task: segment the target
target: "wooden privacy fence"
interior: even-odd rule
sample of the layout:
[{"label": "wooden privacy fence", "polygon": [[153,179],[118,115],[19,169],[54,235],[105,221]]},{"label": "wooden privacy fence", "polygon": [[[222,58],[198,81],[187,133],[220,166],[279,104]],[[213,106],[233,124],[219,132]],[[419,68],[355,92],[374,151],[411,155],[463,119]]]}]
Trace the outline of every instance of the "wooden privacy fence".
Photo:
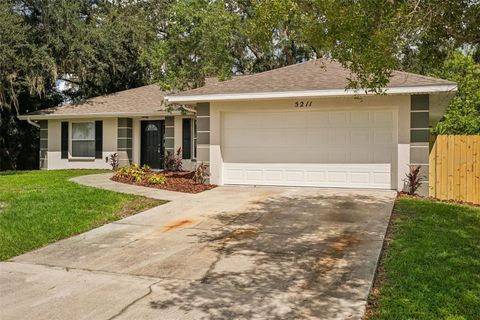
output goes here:
[{"label": "wooden privacy fence", "polygon": [[442,135],[438,136],[430,153],[429,162],[429,194],[433,197],[446,200],[457,200],[470,202],[480,204],[480,135],[467,136],[465,135]]}]

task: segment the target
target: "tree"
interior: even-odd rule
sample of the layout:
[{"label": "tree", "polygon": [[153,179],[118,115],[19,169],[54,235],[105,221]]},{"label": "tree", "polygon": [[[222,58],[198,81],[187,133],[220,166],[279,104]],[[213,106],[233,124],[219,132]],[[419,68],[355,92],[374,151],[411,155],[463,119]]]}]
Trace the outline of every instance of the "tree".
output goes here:
[{"label": "tree", "polygon": [[50,106],[59,102],[55,100],[53,88],[55,72],[55,64],[45,45],[37,45],[32,41],[33,35],[32,29],[24,23],[22,17],[13,10],[12,3],[8,2],[0,2],[0,133],[0,170],[22,168],[31,169],[36,167],[32,163],[38,163],[38,131],[26,123],[22,123],[16,118],[18,114],[36,110],[42,100],[42,106]]},{"label": "tree", "polygon": [[239,18],[229,12],[224,1],[190,0],[186,1],[177,1],[169,6],[165,18],[156,23],[165,27],[157,41],[153,42],[142,57],[144,63],[152,72],[154,77],[165,90],[178,90],[192,88],[202,85],[205,78],[209,76],[228,77],[232,74],[233,59],[231,49],[239,30]]},{"label": "tree", "polygon": [[[37,130],[16,118],[17,114],[90,97],[157,82],[166,90],[180,90],[203,85],[205,77],[214,76],[224,79],[232,75],[259,72],[319,57],[336,59],[351,71],[349,86],[377,93],[387,85],[391,70],[398,69],[446,77],[461,83],[459,97],[454,100],[448,114],[438,130],[475,132],[474,105],[478,107],[475,81],[463,83],[468,77],[477,75],[476,71],[467,74],[457,63],[461,59],[471,71],[471,63],[457,57],[444,65],[445,59],[458,49],[469,50],[472,61],[480,62],[479,38],[480,2],[470,0],[404,0],[400,1],[368,0],[185,0],[110,0],[5,0],[0,3],[0,106],[1,110],[0,169],[15,168],[32,168],[37,161],[31,155],[36,153]],[[62,92],[57,91],[57,81],[69,82],[73,89]]]},{"label": "tree", "polygon": [[[9,0],[0,2],[0,106],[1,110],[0,169],[35,168],[38,164],[38,131],[28,124],[17,119],[16,115],[60,104],[65,101],[77,100],[139,86],[149,83],[151,79],[149,72],[142,64],[140,58],[147,45],[155,37],[155,31],[148,17],[152,14],[144,2],[120,2],[85,0],[73,1],[33,0]],[[56,84],[58,80],[70,82],[75,89],[58,93]]]},{"label": "tree", "polygon": [[476,62],[480,62],[480,49],[479,45],[480,41],[480,2],[469,0],[433,0],[425,1],[411,0],[407,1],[410,14],[415,22],[412,28],[413,32],[409,36],[409,41],[405,42],[399,55],[400,67],[411,72],[423,74],[431,73],[444,63],[445,60],[455,51],[460,48],[469,50]]},{"label": "tree", "polygon": [[480,134],[480,63],[475,62],[472,54],[465,54],[460,51],[456,51],[448,56],[440,68],[431,75],[457,82],[458,86],[458,91],[452,100],[443,119],[438,124],[434,130],[435,134]]}]

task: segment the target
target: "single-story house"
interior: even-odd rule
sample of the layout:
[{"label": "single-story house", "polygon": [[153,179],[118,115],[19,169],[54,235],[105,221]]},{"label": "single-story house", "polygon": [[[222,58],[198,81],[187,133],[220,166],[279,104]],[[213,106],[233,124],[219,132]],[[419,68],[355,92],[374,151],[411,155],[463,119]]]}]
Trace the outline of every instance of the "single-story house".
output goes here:
[{"label": "single-story house", "polygon": [[[203,87],[170,95],[151,85],[86,100],[80,103],[42,110],[21,116],[25,120],[40,127],[40,167],[44,169],[89,168],[110,168],[106,158],[114,152],[118,152],[122,165],[134,162],[162,169],[161,157],[166,153],[181,148],[185,167],[193,167],[195,163],[206,162],[210,168],[210,182],[219,185],[229,184],[363,188],[403,189],[405,176],[411,164],[421,165],[427,180],[430,138],[429,128],[439,121],[456,90],[455,82],[403,72],[394,71],[384,94],[380,95],[345,89],[350,72],[337,63],[324,60],[313,60],[307,62],[220,82],[210,81]],[[423,191],[428,190],[428,181],[424,182]]]}]

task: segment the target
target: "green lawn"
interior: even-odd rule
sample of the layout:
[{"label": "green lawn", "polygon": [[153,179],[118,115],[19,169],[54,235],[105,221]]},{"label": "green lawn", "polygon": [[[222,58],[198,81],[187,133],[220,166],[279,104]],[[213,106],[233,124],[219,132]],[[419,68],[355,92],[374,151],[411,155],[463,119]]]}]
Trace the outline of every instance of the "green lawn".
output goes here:
[{"label": "green lawn", "polygon": [[396,204],[390,243],[387,247],[378,273],[377,290],[372,291],[373,305],[369,311],[374,313],[369,319],[480,319],[480,208],[415,199],[399,199]]},{"label": "green lawn", "polygon": [[162,201],[87,187],[68,181],[68,179],[77,176],[102,172],[97,170],[61,170],[57,171],[32,171],[8,172],[0,173],[0,260],[4,260],[47,244],[94,228],[127,215],[133,214],[163,203]]}]

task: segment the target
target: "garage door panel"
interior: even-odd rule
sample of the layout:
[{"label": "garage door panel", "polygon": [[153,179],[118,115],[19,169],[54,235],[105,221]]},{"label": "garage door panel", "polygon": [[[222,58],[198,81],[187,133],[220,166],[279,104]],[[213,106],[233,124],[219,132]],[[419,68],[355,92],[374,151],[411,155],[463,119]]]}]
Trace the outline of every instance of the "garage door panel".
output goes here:
[{"label": "garage door panel", "polygon": [[352,183],[361,184],[368,184],[370,180],[371,174],[372,173],[366,172],[352,172],[351,177],[351,181]]},{"label": "garage door panel", "polygon": [[282,142],[278,138],[282,133],[282,129],[254,129],[256,130],[248,129],[239,129],[229,129],[224,132],[223,138],[225,141],[225,146],[230,148],[237,147],[243,148],[244,147],[260,147],[264,145],[275,146],[283,146]]},{"label": "garage door panel", "polygon": [[264,179],[270,181],[276,182],[280,182],[284,180],[283,175],[283,171],[281,170],[277,170],[265,169],[264,174]]},{"label": "garage door panel", "polygon": [[281,185],[337,187],[378,188],[391,188],[392,171],[396,158],[396,111],[388,110],[343,110],[339,111],[325,111],[230,113],[223,114],[221,146],[223,165],[223,181],[227,184]]},{"label": "garage door panel", "polygon": [[246,179],[250,181],[259,181],[263,180],[263,171],[260,169],[254,170],[256,169],[253,169],[245,171]]},{"label": "garage door panel", "polygon": [[288,150],[281,148],[264,147],[223,148],[224,153],[223,162],[252,163],[252,159],[259,163],[278,163],[280,158],[282,162],[291,163],[298,162],[299,158],[305,163],[335,163],[339,164],[348,163],[358,163],[363,164],[368,163],[377,164],[392,163],[392,151],[388,149],[386,150],[360,149],[345,150],[344,148],[312,149],[306,148],[292,147]]},{"label": "garage door panel", "polygon": [[308,112],[291,112],[287,114],[284,114],[284,123],[283,127],[286,128],[304,128],[307,121],[308,116]]},{"label": "garage door panel", "polygon": [[346,150],[331,150],[331,151],[327,153],[328,159],[328,163],[343,163],[347,162],[348,157],[347,152]]},{"label": "garage door panel", "polygon": [[375,129],[374,130],[374,144],[381,145],[379,144],[392,145],[394,142],[395,138],[394,133],[391,129],[387,128],[377,128]]},{"label": "garage door panel", "polygon": [[329,112],[329,124],[334,125],[347,125],[349,122],[349,114],[345,111],[337,112],[339,111],[335,112]]},{"label": "garage door panel", "polygon": [[309,128],[307,129],[306,140],[308,145],[312,147],[316,147],[323,146],[329,143],[329,129],[327,128]]},{"label": "garage door panel", "polygon": [[[307,186],[330,187],[348,187],[371,188],[390,188],[390,165],[383,165],[352,167],[348,165],[341,166],[334,164],[314,165],[296,164],[291,167],[277,164],[234,164],[230,163],[224,165],[224,179],[230,184],[280,185],[289,186]],[[271,167],[279,166],[276,170]]]},{"label": "garage door panel", "polygon": [[374,124],[379,126],[386,127],[391,127],[393,123],[394,117],[394,112],[392,111],[374,111],[373,114]]},{"label": "garage door panel", "polygon": [[352,130],[351,128],[349,139],[350,137],[349,143],[355,145],[359,145],[370,144],[372,140],[372,130],[368,128],[354,128]]},{"label": "garage door panel", "polygon": [[326,171],[312,170],[307,170],[306,173],[306,182],[309,183],[325,183],[326,181]]},{"label": "garage door panel", "polygon": [[304,171],[300,170],[285,170],[285,180],[288,182],[303,182],[304,180]]},{"label": "garage door panel", "polygon": [[320,128],[323,126],[328,125],[328,121],[329,117],[328,118],[328,113],[324,112],[309,112],[304,114],[308,114],[307,121],[307,127],[310,128]]},{"label": "garage door panel", "polygon": [[330,182],[336,184],[338,183],[345,184],[347,183],[347,172],[343,171],[329,171],[327,174],[327,178],[328,182]]},{"label": "garage door panel", "polygon": [[348,133],[345,129],[341,128],[333,128],[329,129],[329,144],[336,145],[345,145],[349,143],[348,134]]},{"label": "garage door panel", "polygon": [[361,163],[375,163],[375,161],[373,161],[373,155],[371,151],[370,150],[362,149],[356,149],[350,151],[350,162]]},{"label": "garage door panel", "polygon": [[[293,128],[288,128],[281,131],[281,140],[280,138],[281,143],[280,147],[307,147],[308,145],[308,140],[304,138],[306,137],[308,133],[306,128],[301,128],[297,129]],[[279,140],[278,138],[277,136],[277,140]]]},{"label": "garage door panel", "polygon": [[371,112],[369,111],[352,111],[351,113],[350,120],[350,124],[353,126],[362,126],[370,124],[371,114]]},{"label": "garage door panel", "polygon": [[253,118],[247,113],[227,113],[223,115],[223,124],[225,128],[234,129],[242,129],[242,130],[250,128],[258,128],[260,123],[257,118]]},{"label": "garage door panel", "polygon": [[282,161],[293,163],[298,161],[299,155],[303,155],[305,153],[305,149],[296,148],[292,148],[289,150],[285,150],[284,148],[262,147],[245,147],[243,148],[224,148],[223,151],[225,154],[223,158],[223,162],[251,163],[252,159],[256,159],[256,163],[274,163],[278,162],[278,159],[282,159]]}]

